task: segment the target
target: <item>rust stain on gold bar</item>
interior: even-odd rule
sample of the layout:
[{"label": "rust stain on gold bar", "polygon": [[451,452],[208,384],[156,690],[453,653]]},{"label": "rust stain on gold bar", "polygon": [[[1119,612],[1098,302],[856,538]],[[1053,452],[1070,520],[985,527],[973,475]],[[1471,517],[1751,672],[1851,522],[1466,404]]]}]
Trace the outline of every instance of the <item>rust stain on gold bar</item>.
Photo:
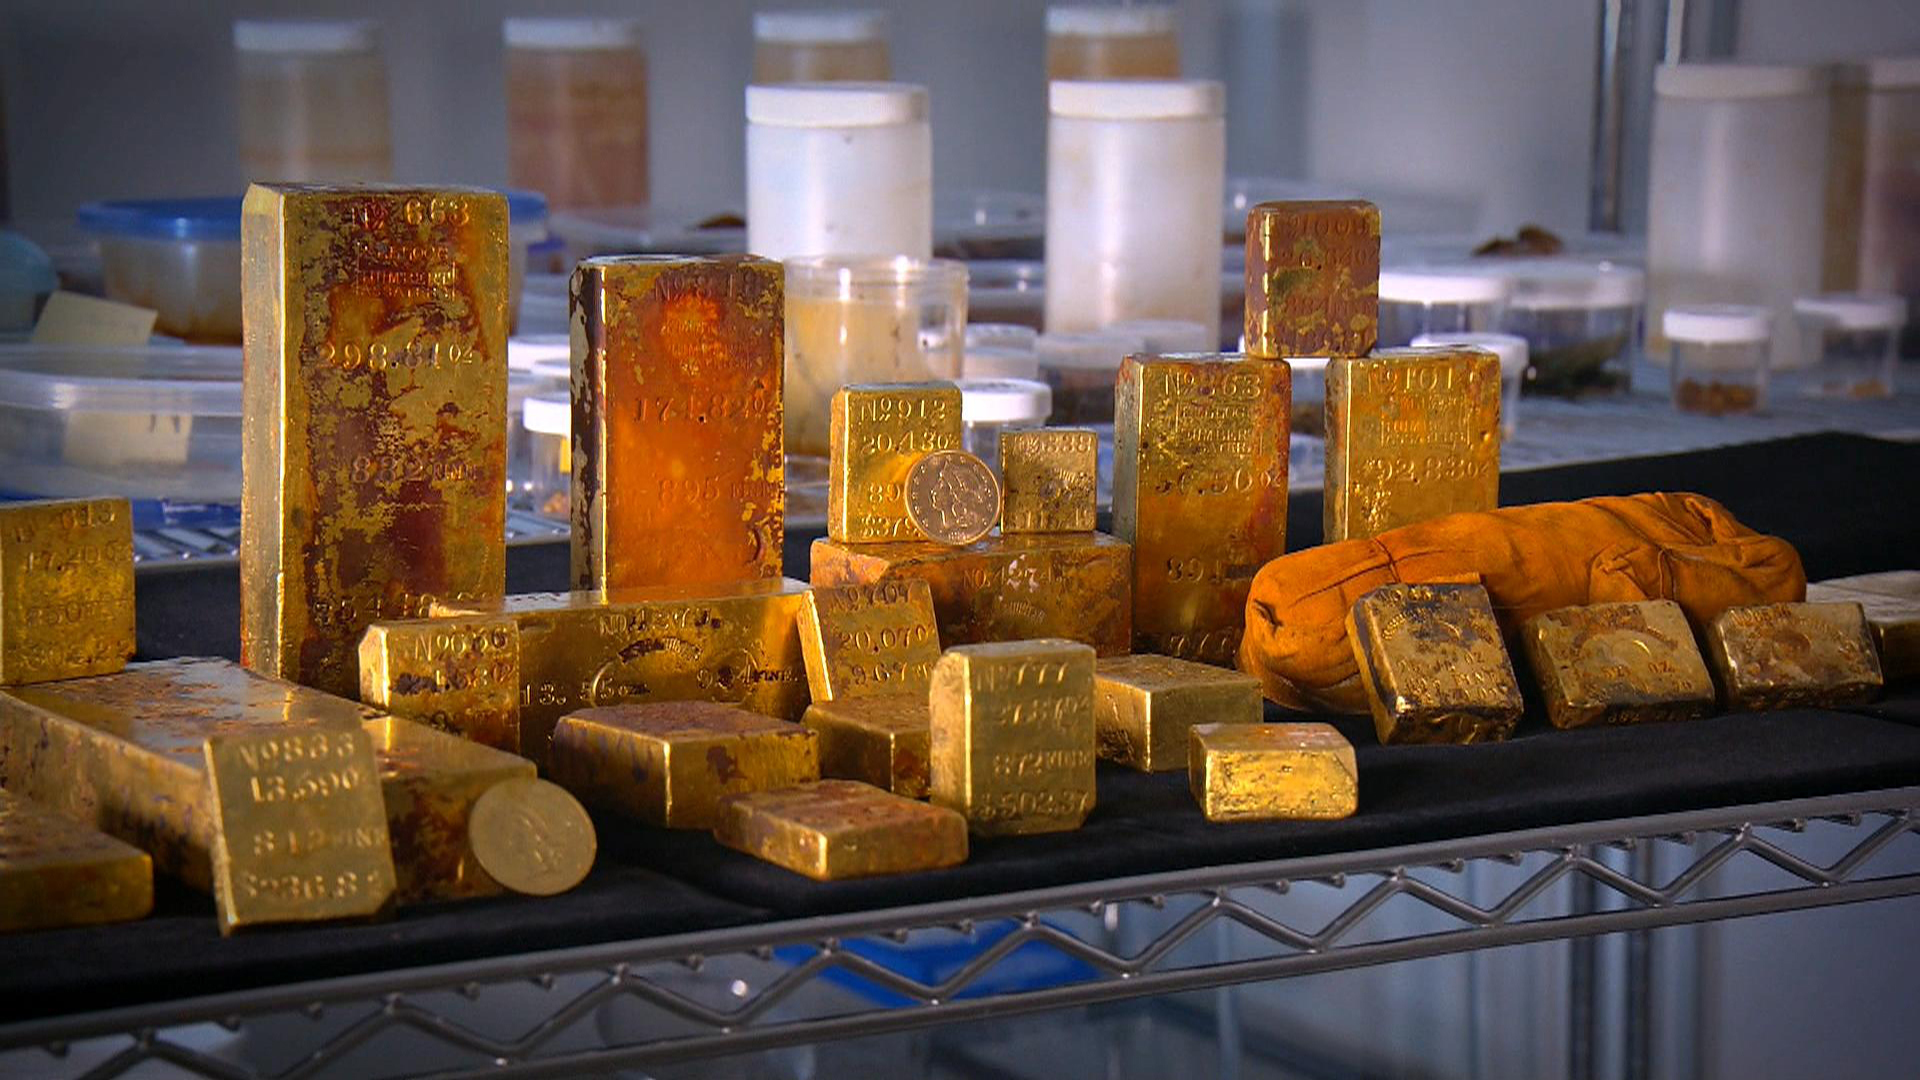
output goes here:
[{"label": "rust stain on gold bar", "polygon": [[1706,649],[1728,710],[1745,711],[1860,704],[1873,700],[1885,684],[1863,609],[1858,602],[1844,601],[1835,603],[1790,603],[1729,608],[1713,619],[1706,628]]},{"label": "rust stain on gold bar", "polygon": [[965,862],[968,850],[966,821],[955,811],[909,799],[857,781],[826,780],[787,788],[730,796],[724,801],[714,835],[722,844],[816,880],[827,881],[938,869]]},{"label": "rust stain on gold bar", "polygon": [[1003,430],[998,440],[1003,489],[1002,534],[1091,532],[1095,529],[1099,438],[1093,430],[1074,428]]},{"label": "rust stain on gold bar", "polygon": [[1266,358],[1364,356],[1374,347],[1378,326],[1378,285],[1381,257],[1381,222],[1378,207],[1364,200],[1305,200],[1261,203],[1249,211],[1246,234],[1245,348],[1249,354]]},{"label": "rust stain on gold bar", "polygon": [[521,750],[519,716],[520,681],[518,627],[509,616],[493,615],[378,622],[369,627],[359,646],[360,700],[399,717],[420,722],[486,746],[518,754]]},{"label": "rust stain on gold bar", "polygon": [[1347,616],[1347,629],[1380,743],[1472,743],[1504,740],[1510,736],[1524,709],[1514,670],[1485,589],[1477,585],[1420,585],[1390,585],[1361,596]]},{"label": "rust stain on gold bar", "polygon": [[1333,726],[1322,723],[1199,724],[1190,730],[1189,786],[1206,819],[1213,822],[1276,820],[1330,820],[1352,816],[1359,806],[1355,749]]},{"label": "rust stain on gold bar", "polygon": [[587,258],[573,272],[570,303],[573,348],[572,569],[576,589],[611,590],[650,586],[719,584],[780,576],[784,535],[783,404],[783,272],[780,262],[752,256],[621,255]]},{"label": "rust stain on gold bar", "polygon": [[346,696],[356,691],[356,648],[370,622],[423,616],[434,599],[496,599],[504,590],[507,213],[502,195],[470,189],[336,187],[291,185],[252,185],[242,207],[242,254],[245,360],[241,573],[241,661],[256,670]]},{"label": "rust stain on gold bar", "polygon": [[1807,602],[1853,601],[1861,604],[1878,650],[1884,678],[1890,683],[1920,677],[1920,571],[1906,570],[1863,575],[1808,584]]},{"label": "rust stain on gold bar", "polygon": [[87,925],[139,919],[150,913],[153,903],[152,864],[146,853],[19,796],[0,790],[0,932]]},{"label": "rust stain on gold bar", "polygon": [[921,533],[908,517],[905,500],[906,479],[913,465],[927,453],[960,448],[962,431],[961,394],[953,383],[850,384],[836,392],[831,402],[828,536],[846,544],[914,540]]},{"label": "rust stain on gold bar", "polygon": [[937,667],[930,697],[932,723],[930,793],[933,803],[962,813],[972,831],[982,835],[1030,834],[1078,829],[1095,803],[1094,652],[1077,642],[1053,639],[959,646],[946,651]]},{"label": "rust stain on gold bar", "polygon": [[1149,773],[1187,767],[1190,729],[1196,725],[1214,723],[1248,724],[1260,722],[1263,708],[1258,680],[1236,671],[1160,655],[1140,654],[1099,659],[1095,672],[1095,714],[1099,757]]},{"label": "rust stain on gold bar", "polygon": [[814,704],[865,696],[908,693],[925,696],[940,649],[931,592],[925,580],[903,579],[867,584],[812,588],[799,609],[799,632]]},{"label": "rust stain on gold bar", "polygon": [[401,904],[499,894],[503,889],[477,861],[470,838],[470,820],[476,800],[493,786],[510,779],[536,777],[531,761],[400,718],[368,720],[363,726],[372,741],[384,803],[396,877],[395,899]]},{"label": "rust stain on gold bar", "polygon": [[130,506],[124,497],[0,503],[0,684],[23,684],[119,672],[135,649],[133,548]]},{"label": "rust stain on gold bar", "polygon": [[1498,501],[1500,372],[1497,357],[1483,349],[1445,348],[1382,349],[1365,358],[1335,358],[1326,370],[1326,448],[1324,514],[1324,542],[1370,537],[1393,528],[1452,513],[1495,509]]},{"label": "rust stain on gold bar", "polygon": [[916,693],[861,697],[814,703],[807,710],[804,724],[818,735],[820,770],[823,777],[861,781],[910,799],[928,796],[931,728],[931,714],[927,691]]},{"label": "rust stain on gold bar", "polygon": [[1525,622],[1520,637],[1553,726],[1562,727],[1695,719],[1712,713],[1716,702],[1714,686],[1683,610],[1670,599],[1570,607],[1543,613]]},{"label": "rust stain on gold bar", "polygon": [[1133,545],[1133,650],[1232,667],[1244,631],[1247,597],[1258,569],[1285,551],[1291,399],[1290,369],[1284,363],[1216,355],[1130,357],[1122,364],[1116,390],[1113,514],[1115,535]]}]

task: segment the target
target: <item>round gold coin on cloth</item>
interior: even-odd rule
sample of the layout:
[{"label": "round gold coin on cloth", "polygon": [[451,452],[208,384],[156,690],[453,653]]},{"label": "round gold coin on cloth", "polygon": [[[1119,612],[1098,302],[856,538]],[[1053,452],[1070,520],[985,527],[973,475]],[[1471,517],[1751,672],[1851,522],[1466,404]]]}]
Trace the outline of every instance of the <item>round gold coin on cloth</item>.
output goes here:
[{"label": "round gold coin on cloth", "polygon": [[929,540],[959,546],[971,544],[986,536],[997,522],[1001,511],[1001,491],[995,474],[981,459],[964,451],[951,449],[931,452],[911,466],[904,491],[908,519]]},{"label": "round gold coin on cloth", "polygon": [[543,780],[522,777],[497,783],[476,799],[469,817],[469,844],[482,868],[508,890],[528,895],[545,896],[560,894],[578,885],[592,868],[598,847],[594,824],[578,801],[562,787]]}]

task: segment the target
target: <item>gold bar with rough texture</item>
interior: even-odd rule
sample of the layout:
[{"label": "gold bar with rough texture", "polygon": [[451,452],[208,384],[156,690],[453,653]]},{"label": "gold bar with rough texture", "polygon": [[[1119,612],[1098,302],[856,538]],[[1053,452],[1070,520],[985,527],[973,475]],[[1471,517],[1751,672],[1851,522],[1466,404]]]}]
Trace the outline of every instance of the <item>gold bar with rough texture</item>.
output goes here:
[{"label": "gold bar with rough texture", "polygon": [[1855,601],[1829,603],[1789,603],[1730,608],[1714,618],[1706,628],[1706,653],[1718,680],[1725,707],[1734,711],[1858,705],[1875,699],[1884,685],[1884,679],[1862,606]]},{"label": "gold bar with rough texture", "polygon": [[1098,434],[1090,429],[1068,428],[1001,430],[999,438],[999,456],[1003,485],[1002,533],[1008,535],[1027,533],[1078,533],[1094,531],[1097,517]]},{"label": "gold bar with rough texture", "polygon": [[1078,829],[1095,803],[1094,652],[1083,644],[1055,639],[971,645],[948,649],[937,666],[931,695],[930,795],[933,803],[961,812],[973,832],[983,835],[1011,835]]},{"label": "gold bar with rough texture", "polygon": [[915,540],[921,533],[908,517],[905,501],[905,482],[914,463],[930,452],[960,448],[962,432],[961,393],[953,383],[851,384],[836,392],[831,402],[828,508],[828,537],[843,543],[866,543]]},{"label": "gold bar with rough texture", "polygon": [[812,588],[799,609],[799,632],[813,704],[873,695],[915,694],[924,697],[941,650],[931,592],[925,580],[901,579],[866,584]]},{"label": "gold bar with rough texture", "polygon": [[1212,723],[1242,724],[1259,723],[1264,711],[1258,680],[1236,671],[1160,655],[1140,654],[1099,659],[1095,671],[1095,715],[1099,757],[1146,772],[1186,769],[1188,761],[1188,730],[1196,725]]},{"label": "gold bar with rough texture", "polygon": [[723,844],[817,881],[830,881],[937,869],[965,862],[968,853],[967,822],[954,811],[896,795],[864,783],[845,780],[826,780],[791,787],[730,796],[724,800],[714,836]]},{"label": "gold bar with rough texture", "polygon": [[1524,709],[1516,676],[1486,590],[1479,585],[1403,584],[1376,589],[1356,601],[1345,622],[1380,743],[1475,743],[1509,738]]},{"label": "gold bar with rough texture", "polygon": [[469,831],[474,803],[493,786],[510,779],[536,777],[536,767],[528,760],[405,719],[385,718],[367,721],[363,727],[372,741],[384,801],[396,875],[396,899],[401,903],[495,895],[504,890],[477,861]]},{"label": "gold bar with rough texture", "polygon": [[508,615],[491,615],[378,622],[369,627],[359,646],[360,700],[398,717],[417,721],[488,747],[517,754],[521,752],[519,713],[520,676],[518,627]]},{"label": "gold bar with rough texture", "polygon": [[121,670],[135,650],[133,545],[130,505],[124,497],[0,503],[0,684],[23,684],[104,674]]},{"label": "gold bar with rough texture", "polygon": [[1378,289],[1381,260],[1381,217],[1377,206],[1363,200],[1304,200],[1261,203],[1249,210],[1246,232],[1245,348],[1249,354],[1266,358],[1364,356],[1374,348],[1378,327]]},{"label": "gold bar with rough texture", "polygon": [[153,906],[152,860],[142,851],[19,796],[0,790],[0,933],[125,921],[145,917]]},{"label": "gold bar with rough texture", "polygon": [[1208,822],[1276,820],[1327,820],[1349,817],[1358,809],[1357,767],[1354,747],[1333,726],[1322,723],[1200,724],[1189,730],[1189,787]]},{"label": "gold bar with rough texture", "polygon": [[1808,584],[1807,602],[1853,601],[1861,604],[1878,648],[1884,678],[1888,683],[1920,677],[1920,571],[1906,570],[1861,575]]},{"label": "gold bar with rough texture", "polygon": [[1560,727],[1697,719],[1713,713],[1716,702],[1714,685],[1683,610],[1671,600],[1656,600],[1569,607],[1543,613],[1525,622],[1519,635],[1552,725]]},{"label": "gold bar with rough texture", "polygon": [[927,691],[886,696],[871,696],[814,703],[806,710],[805,725],[817,734],[821,776],[830,778],[858,780],[901,796],[924,799],[928,795],[931,728],[931,712]]}]

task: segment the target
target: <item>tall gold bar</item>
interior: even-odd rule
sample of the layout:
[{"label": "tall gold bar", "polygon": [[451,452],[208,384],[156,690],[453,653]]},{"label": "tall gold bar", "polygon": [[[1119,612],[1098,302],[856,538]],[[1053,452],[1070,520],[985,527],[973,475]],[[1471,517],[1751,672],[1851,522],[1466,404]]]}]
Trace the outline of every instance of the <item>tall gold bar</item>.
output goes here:
[{"label": "tall gold bar", "polygon": [[1358,808],[1357,762],[1353,746],[1333,726],[1322,723],[1223,723],[1197,725],[1189,731],[1189,787],[1208,822],[1272,820],[1326,820],[1350,817]]},{"label": "tall gold bar", "polygon": [[1907,570],[1861,575],[1808,584],[1807,602],[1856,602],[1861,604],[1879,652],[1884,678],[1891,682],[1920,677],[1920,571]]},{"label": "tall gold bar", "polygon": [[1285,551],[1291,411],[1291,370],[1282,362],[1212,354],[1126,358],[1116,386],[1113,516],[1115,535],[1133,545],[1133,650],[1232,667],[1244,629],[1247,598],[1258,569]]},{"label": "tall gold bar", "polygon": [[908,516],[905,501],[906,478],[914,463],[930,452],[960,448],[962,431],[961,394],[953,383],[851,384],[836,392],[831,402],[828,508],[828,538],[842,543],[865,543],[914,540],[921,534]]},{"label": "tall gold bar", "polygon": [[909,693],[814,702],[806,711],[805,724],[818,735],[820,770],[822,777],[862,781],[875,787],[913,799],[928,796],[931,737],[931,711],[927,692]]},{"label": "tall gold bar", "polygon": [[780,576],[784,535],[783,396],[783,271],[779,261],[750,256],[621,255],[586,258],[574,270],[571,293],[573,355],[572,564],[574,588],[590,590],[727,583]]},{"label": "tall gold bar", "polygon": [[937,869],[965,862],[968,850],[966,821],[954,811],[908,799],[856,781],[828,780],[791,787],[731,796],[724,800],[714,836],[723,844],[815,880],[827,881]]},{"label": "tall gold bar", "polygon": [[1379,208],[1363,200],[1306,200],[1261,203],[1249,211],[1246,233],[1245,347],[1249,355],[1267,358],[1365,356],[1375,345],[1378,327],[1378,283],[1381,259],[1381,222]]},{"label": "tall gold bar", "polygon": [[1718,679],[1724,702],[1729,711],[1749,711],[1861,704],[1875,699],[1885,683],[1862,606],[1855,601],[1828,603],[1788,603],[1727,608],[1706,627],[1706,654]]},{"label": "tall gold bar", "polygon": [[1041,428],[1000,431],[999,454],[1003,483],[1002,534],[1091,532],[1096,528],[1099,435],[1088,428]]},{"label": "tall gold bar", "polygon": [[0,503],[0,684],[24,684],[110,673],[121,670],[135,650],[133,549],[130,505],[124,497]]},{"label": "tall gold bar", "polygon": [[1520,639],[1553,726],[1561,727],[1696,719],[1713,713],[1716,701],[1714,685],[1683,609],[1669,599],[1563,608],[1538,615],[1523,624]]},{"label": "tall gold bar", "polygon": [[378,622],[369,627],[359,645],[360,700],[396,716],[423,723],[482,745],[516,754],[521,751],[519,714],[520,672],[518,627],[508,615],[492,615]]},{"label": "tall gold bar", "polygon": [[1259,680],[1236,671],[1160,655],[1140,654],[1099,659],[1095,671],[1095,716],[1099,757],[1145,772],[1187,768],[1190,728],[1211,723],[1250,724],[1261,722],[1263,710]]},{"label": "tall gold bar", "polygon": [[799,611],[799,631],[813,704],[866,696],[903,694],[925,695],[941,651],[930,588],[924,580],[909,579],[810,589]]},{"label": "tall gold bar", "polygon": [[0,789],[0,932],[88,925],[139,919],[150,913],[153,903],[152,861],[144,852],[21,797]]},{"label": "tall gold bar", "polygon": [[252,669],[346,696],[357,690],[356,648],[370,622],[425,615],[434,599],[486,600],[503,594],[505,558],[507,210],[503,196],[479,190],[274,184],[250,186],[241,212],[245,364],[241,572],[241,661]]},{"label": "tall gold bar", "polygon": [[1380,743],[1475,743],[1509,738],[1525,709],[1515,673],[1485,589],[1478,585],[1388,585],[1364,595],[1353,606],[1345,624]]},{"label": "tall gold bar", "polygon": [[937,667],[930,697],[932,722],[930,792],[933,803],[962,813],[972,831],[982,835],[1030,834],[1078,829],[1095,804],[1094,652],[1084,644],[1056,639],[961,646],[947,650]]},{"label": "tall gold bar", "polygon": [[536,777],[536,769],[530,761],[408,720],[383,718],[364,722],[363,728],[371,739],[385,808],[396,877],[395,900],[406,903],[495,895],[504,890],[476,859],[470,834],[473,809],[479,798],[494,786],[511,779]]}]

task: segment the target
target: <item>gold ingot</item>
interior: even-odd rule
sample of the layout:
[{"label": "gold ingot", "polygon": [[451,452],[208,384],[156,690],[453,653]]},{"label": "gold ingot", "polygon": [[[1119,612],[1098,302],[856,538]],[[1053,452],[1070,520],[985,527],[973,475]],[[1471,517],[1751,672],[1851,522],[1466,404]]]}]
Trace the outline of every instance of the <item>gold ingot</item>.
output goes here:
[{"label": "gold ingot", "polygon": [[597,833],[585,809],[563,788],[543,780],[522,777],[493,785],[474,803],[469,820],[469,835],[475,860],[481,868],[509,890],[526,895],[552,896],[577,886],[591,871],[597,851]]},{"label": "gold ingot", "polygon": [[121,670],[135,650],[133,545],[130,505],[124,497],[0,503],[0,684],[24,684],[110,673]]},{"label": "gold ingot", "polygon": [[1095,715],[1099,757],[1146,772],[1187,768],[1189,743],[1188,730],[1197,725],[1211,723],[1249,724],[1261,721],[1263,708],[1258,680],[1236,671],[1160,655],[1140,654],[1099,659],[1095,672]]},{"label": "gold ingot", "polygon": [[138,849],[4,790],[0,790],[0,932],[89,925],[139,919],[149,914],[154,903],[151,858]]},{"label": "gold ingot", "polygon": [[1245,347],[1248,354],[1267,358],[1365,356],[1375,345],[1378,326],[1378,288],[1381,258],[1381,221],[1378,207],[1363,200],[1305,200],[1259,203],[1249,211],[1246,233]]},{"label": "gold ingot", "polygon": [[1891,682],[1920,677],[1920,571],[1907,570],[1861,575],[1808,584],[1806,597],[1808,602],[1829,602],[1852,601],[1861,604],[1878,649],[1884,678]]},{"label": "gold ingot", "polygon": [[789,786],[818,779],[817,736],[803,726],[712,702],[682,701],[583,709],[564,716],[554,732],[550,766],[554,780],[589,803],[631,815],[653,826],[710,829],[719,823],[722,796]]},{"label": "gold ingot", "polygon": [[962,432],[961,393],[953,383],[849,384],[835,393],[831,403],[828,508],[828,536],[837,542],[864,543],[917,540],[922,534],[908,516],[905,496],[907,476],[915,463],[928,453],[960,448]]},{"label": "gold ingot", "polygon": [[730,796],[724,800],[714,835],[722,844],[815,880],[828,881],[938,869],[965,862],[968,850],[966,821],[956,812],[896,795],[864,783],[845,780],[826,780],[780,789]]},{"label": "gold ingot", "polygon": [[1352,816],[1359,806],[1355,749],[1333,726],[1322,723],[1222,723],[1197,725],[1189,730],[1189,786],[1206,819],[1212,822],[1276,820],[1331,820]]},{"label": "gold ingot", "polygon": [[925,580],[905,579],[858,585],[813,588],[806,594],[797,618],[812,703],[816,704],[865,696],[908,694],[925,695],[941,652],[931,592]]},{"label": "gold ingot", "polygon": [[1729,608],[1713,619],[1706,628],[1706,650],[1728,710],[1746,711],[1855,705],[1874,700],[1885,683],[1862,606],[1853,600],[1834,603],[1789,603]]},{"label": "gold ingot", "polygon": [[1522,626],[1521,641],[1553,726],[1560,727],[1697,719],[1715,711],[1715,688],[1683,610],[1671,600],[1654,600],[1562,608],[1535,616]]},{"label": "gold ingot", "polygon": [[518,629],[511,617],[495,615],[378,622],[369,627],[359,645],[360,700],[395,716],[423,723],[482,745],[516,754],[521,751],[519,714],[520,674]]},{"label": "gold ingot", "polygon": [[1043,428],[1000,431],[999,456],[1003,482],[1002,534],[1091,532],[1095,529],[1099,438],[1095,431],[1077,428]]},{"label": "gold ingot", "polygon": [[1365,358],[1335,358],[1327,365],[1324,542],[1370,537],[1407,524],[1458,512],[1494,510],[1498,504],[1500,373],[1498,358],[1488,351],[1466,347],[1382,349]]},{"label": "gold ingot", "polygon": [[922,541],[885,544],[841,544],[828,539],[816,540],[811,550],[812,581],[818,587],[922,580],[929,584],[941,643],[947,645],[1057,637],[1086,642],[1103,655],[1123,655],[1132,650],[1132,548],[1106,533],[993,536],[964,548]]},{"label": "gold ingot", "polygon": [[1133,650],[1232,667],[1244,632],[1247,599],[1256,571],[1285,551],[1291,399],[1290,369],[1285,363],[1211,354],[1186,356],[1135,356],[1123,361],[1116,388],[1113,514],[1115,535],[1133,545]]},{"label": "gold ingot", "polygon": [[1094,650],[1077,642],[1053,639],[958,646],[947,651],[938,664],[930,696],[931,714],[930,795],[933,803],[962,813],[972,831],[982,835],[1030,834],[1078,829],[1095,803]]},{"label": "gold ingot", "polygon": [[1509,738],[1524,709],[1515,673],[1485,589],[1477,585],[1386,585],[1359,598],[1348,615],[1346,627],[1380,743],[1475,743]]},{"label": "gold ingot", "polygon": [[341,695],[357,692],[356,648],[371,622],[424,616],[435,599],[484,600],[501,596],[505,581],[507,208],[503,196],[480,190],[275,184],[250,186],[242,210],[242,294],[246,341],[241,541],[241,657],[246,667]]},{"label": "gold ingot", "polygon": [[470,824],[475,804],[489,789],[507,780],[536,776],[535,766],[528,760],[405,719],[383,718],[364,723],[373,745],[386,812],[397,882],[395,896],[402,903],[496,895],[503,890],[476,859]]},{"label": "gold ingot", "polygon": [[620,255],[585,258],[574,270],[570,302],[573,333],[572,571],[574,588],[611,591],[635,587],[713,585],[780,576],[784,536],[783,395],[783,271],[780,262],[753,256]]},{"label": "gold ingot", "polygon": [[821,776],[860,781],[909,798],[926,798],[929,791],[929,761],[931,750],[931,713],[927,690],[919,692],[815,702],[806,710],[805,725],[817,735]]}]

